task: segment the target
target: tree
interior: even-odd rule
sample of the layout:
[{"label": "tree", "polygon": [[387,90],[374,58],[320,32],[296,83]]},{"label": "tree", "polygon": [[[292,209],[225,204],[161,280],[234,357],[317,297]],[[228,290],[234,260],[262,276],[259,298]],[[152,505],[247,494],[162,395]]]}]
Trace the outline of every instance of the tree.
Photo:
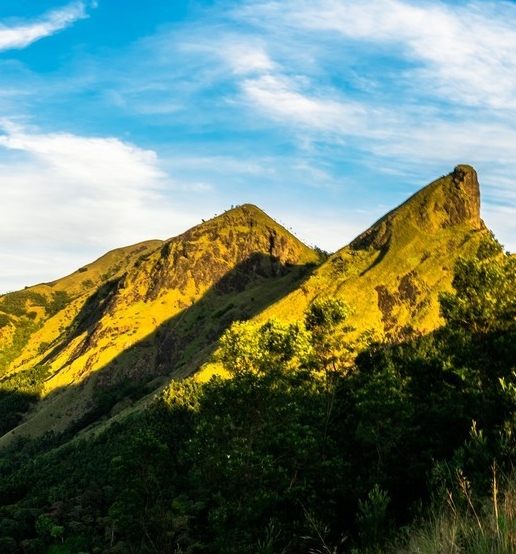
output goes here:
[{"label": "tree", "polygon": [[248,322],[235,322],[223,335],[220,340],[220,348],[216,357],[224,366],[233,377],[252,374],[261,378],[271,373],[280,378],[281,373],[296,369],[306,364],[311,352],[310,336],[301,324],[286,324],[274,319],[272,319],[263,324],[259,325]]},{"label": "tree", "polygon": [[461,257],[456,261],[454,277],[452,283],[455,293],[442,293],[440,299],[441,313],[450,327],[454,329],[462,329],[475,333],[485,334],[494,331],[506,330],[514,325],[516,318],[516,258],[502,255],[492,258],[478,258],[466,259]]}]

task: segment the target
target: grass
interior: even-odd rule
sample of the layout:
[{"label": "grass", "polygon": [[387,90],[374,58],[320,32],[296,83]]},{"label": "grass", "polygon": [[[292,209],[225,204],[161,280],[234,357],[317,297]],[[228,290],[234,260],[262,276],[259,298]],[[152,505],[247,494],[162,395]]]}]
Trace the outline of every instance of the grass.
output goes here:
[{"label": "grass", "polygon": [[434,508],[427,519],[409,532],[407,537],[384,549],[376,550],[378,554],[516,554],[516,477],[503,478],[500,484],[495,464],[493,465],[491,497],[476,500],[471,487],[464,474],[457,473],[457,487],[454,493],[447,491],[442,507]]},{"label": "grass", "polygon": [[[438,292],[451,290],[454,263],[457,257],[475,255],[480,243],[489,234],[474,208],[476,200],[468,196],[474,193],[470,189],[459,192],[453,174],[435,181],[417,193],[403,204],[385,216],[349,245],[332,255],[303,286],[270,308],[263,317],[300,318],[310,300],[319,295],[336,296],[348,301],[353,311],[348,323],[357,330],[349,339],[354,339],[362,333],[371,330],[380,336],[394,337],[410,327],[421,333],[429,332],[443,323],[439,315]],[[465,171],[473,171],[465,166]]]}]

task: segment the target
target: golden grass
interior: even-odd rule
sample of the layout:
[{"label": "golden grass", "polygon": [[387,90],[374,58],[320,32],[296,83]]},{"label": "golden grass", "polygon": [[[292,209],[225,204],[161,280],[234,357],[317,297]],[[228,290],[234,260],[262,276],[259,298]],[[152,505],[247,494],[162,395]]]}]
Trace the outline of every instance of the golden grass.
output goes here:
[{"label": "golden grass", "polygon": [[514,476],[503,479],[500,485],[495,465],[493,466],[492,485],[492,495],[488,498],[475,500],[469,483],[463,474],[457,474],[458,486],[455,494],[448,492],[447,502],[442,508],[434,510],[425,522],[410,532],[408,538],[401,544],[387,548],[385,552],[389,554],[514,554],[516,550],[516,481]]}]

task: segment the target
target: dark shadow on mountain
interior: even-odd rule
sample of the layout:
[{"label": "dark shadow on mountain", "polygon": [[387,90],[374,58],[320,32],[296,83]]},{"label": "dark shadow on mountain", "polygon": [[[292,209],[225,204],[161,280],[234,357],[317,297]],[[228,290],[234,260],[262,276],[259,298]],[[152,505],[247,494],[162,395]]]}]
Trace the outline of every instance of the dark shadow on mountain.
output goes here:
[{"label": "dark shadow on mountain", "polygon": [[0,437],[16,427],[21,421],[24,415],[30,408],[33,404],[39,400],[39,396],[37,394],[15,391],[17,390],[6,390],[0,389]]},{"label": "dark shadow on mountain", "polygon": [[360,274],[361,277],[368,273],[371,270],[380,263],[382,262],[388,252],[389,252],[390,240],[389,240],[380,247],[379,250],[378,254],[370,266],[369,266],[363,271]]},{"label": "dark shadow on mountain", "polygon": [[[234,321],[250,319],[300,286],[312,273],[317,264],[296,265],[282,264],[275,257],[260,253],[255,253],[224,275],[198,300],[160,325],[155,331],[131,346],[104,367],[82,381],[79,386],[86,387],[89,379],[94,379],[91,409],[72,425],[74,433],[127,407],[140,398],[154,392],[158,384],[162,385],[172,378],[184,378],[197,370],[212,354],[221,335]],[[56,357],[74,339],[85,333],[86,337],[77,348],[70,361],[85,353],[91,345],[94,333],[99,329],[98,323],[103,315],[116,309],[117,290],[124,286],[124,277],[107,283],[88,299],[69,328],[68,334],[45,358],[46,363]],[[60,394],[64,389],[60,389],[51,394]]]},{"label": "dark shadow on mountain", "polygon": [[48,363],[56,357],[65,349],[69,342],[86,332],[91,335],[91,333],[98,321],[105,312],[111,300],[115,295],[124,277],[122,276],[108,281],[99,287],[86,301],[84,305],[64,335],[61,335],[58,339],[60,342],[43,358],[42,363]]}]

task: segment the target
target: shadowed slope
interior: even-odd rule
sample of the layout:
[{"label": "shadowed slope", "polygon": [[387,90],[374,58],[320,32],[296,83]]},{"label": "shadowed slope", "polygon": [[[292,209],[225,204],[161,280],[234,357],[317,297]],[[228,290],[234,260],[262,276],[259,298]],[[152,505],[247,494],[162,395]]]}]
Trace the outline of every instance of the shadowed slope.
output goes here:
[{"label": "shadowed slope", "polygon": [[[73,310],[69,306],[45,322],[42,327],[33,334],[24,350],[22,363],[10,372],[30,371],[34,367],[45,365],[47,376],[42,394],[48,397],[30,417],[30,425],[23,426],[32,433],[37,428],[41,432],[50,427],[62,429],[73,420],[79,419],[92,407],[95,390],[120,384],[127,379],[143,386],[157,377],[184,376],[194,370],[193,360],[202,362],[223,331],[233,320],[250,318],[295,288],[318,261],[318,255],[299,241],[255,206],[245,205],[227,212],[159,245],[139,258],[129,267],[98,287]],[[147,392],[162,382],[156,381]],[[61,390],[57,396],[50,393]]]}]

